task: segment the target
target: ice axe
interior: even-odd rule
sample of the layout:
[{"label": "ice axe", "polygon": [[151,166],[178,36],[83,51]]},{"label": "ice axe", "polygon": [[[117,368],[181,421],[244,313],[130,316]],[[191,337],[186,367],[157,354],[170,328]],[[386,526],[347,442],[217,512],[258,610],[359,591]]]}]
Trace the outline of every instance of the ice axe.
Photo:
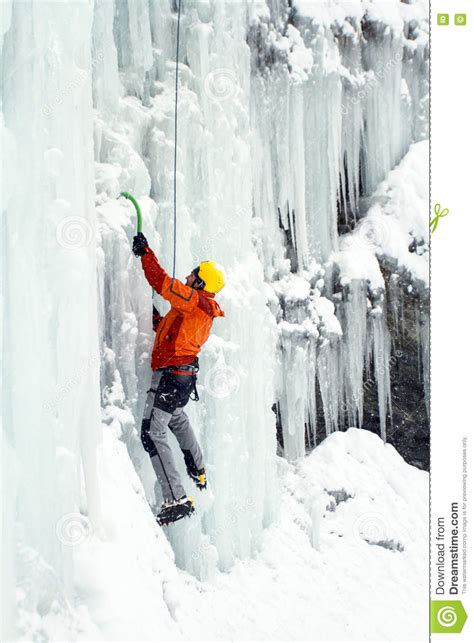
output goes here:
[{"label": "ice axe", "polygon": [[[135,208],[137,216],[137,234],[142,233],[142,215],[140,207],[135,197],[127,192],[121,192],[118,198],[121,196],[131,201]],[[152,311],[153,327],[156,333],[156,328],[158,324],[162,318],[159,312],[153,304]],[[152,288],[152,298],[155,292]]]},{"label": "ice axe", "polygon": [[135,197],[129,193],[127,192],[121,192],[119,196],[122,196],[127,199],[131,201],[135,208],[137,216],[137,234],[141,233],[142,231],[142,215],[140,207]]}]

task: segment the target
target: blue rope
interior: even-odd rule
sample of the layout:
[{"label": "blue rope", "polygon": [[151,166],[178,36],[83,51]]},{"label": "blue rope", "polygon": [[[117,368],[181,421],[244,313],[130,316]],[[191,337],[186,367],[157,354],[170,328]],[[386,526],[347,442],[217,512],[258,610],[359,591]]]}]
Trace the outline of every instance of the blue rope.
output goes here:
[{"label": "blue rope", "polygon": [[177,42],[176,53],[175,93],[175,106],[174,151],[174,197],[173,201],[174,219],[173,250],[173,271],[171,283],[169,288],[171,292],[186,301],[190,301],[194,293],[193,289],[190,289],[189,297],[185,297],[178,291],[174,291],[173,286],[175,278],[176,268],[177,242],[177,150],[178,128],[178,92],[179,70],[179,51],[180,31],[181,9],[181,4],[182,0],[178,0]]},{"label": "blue rope", "polygon": [[177,151],[178,129],[178,92],[179,70],[179,49],[180,31],[181,9],[181,0],[178,1],[177,41],[176,54],[175,90],[175,110],[174,115],[175,119],[174,130],[174,195],[173,203],[174,213],[173,253],[173,279],[174,281],[176,270],[177,238]]}]

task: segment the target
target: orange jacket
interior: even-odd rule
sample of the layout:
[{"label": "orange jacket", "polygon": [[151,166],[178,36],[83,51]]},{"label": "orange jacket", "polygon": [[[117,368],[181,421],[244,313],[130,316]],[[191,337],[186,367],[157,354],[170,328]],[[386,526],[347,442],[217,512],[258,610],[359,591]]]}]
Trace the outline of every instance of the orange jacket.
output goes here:
[{"label": "orange jacket", "polygon": [[172,365],[178,366],[192,363],[195,359],[209,336],[214,317],[223,317],[224,313],[214,299],[214,295],[203,290],[195,290],[176,279],[172,279],[161,266],[152,250],[148,247],[145,254],[141,258],[145,275],[152,288],[171,304],[171,309],[158,324],[153,350],[151,366],[154,371]]}]

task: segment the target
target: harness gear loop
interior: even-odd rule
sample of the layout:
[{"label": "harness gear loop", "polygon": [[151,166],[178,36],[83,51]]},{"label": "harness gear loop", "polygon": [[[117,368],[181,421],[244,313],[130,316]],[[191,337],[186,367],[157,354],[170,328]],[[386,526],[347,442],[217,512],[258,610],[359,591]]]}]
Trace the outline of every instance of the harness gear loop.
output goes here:
[{"label": "harness gear loop", "polygon": [[187,364],[179,366],[170,366],[164,369],[163,370],[174,375],[188,376],[192,378],[193,389],[188,397],[192,401],[199,401],[199,395],[197,389],[197,374],[199,370],[199,360],[197,359],[191,364]]}]

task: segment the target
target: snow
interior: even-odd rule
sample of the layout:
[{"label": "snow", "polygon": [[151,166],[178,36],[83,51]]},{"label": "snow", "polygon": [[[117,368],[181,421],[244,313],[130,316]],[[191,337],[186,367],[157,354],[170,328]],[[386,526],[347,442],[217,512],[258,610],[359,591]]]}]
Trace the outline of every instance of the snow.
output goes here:
[{"label": "snow", "polygon": [[297,300],[306,300],[310,294],[310,284],[308,280],[301,276],[293,274],[288,274],[283,279],[278,282],[274,282],[273,286],[275,290],[275,293],[286,301]]},{"label": "snow", "polygon": [[335,314],[335,307],[333,302],[324,297],[320,296],[314,300],[314,305],[323,325],[328,333],[332,335],[342,335],[342,331],[340,323]]},{"label": "snow", "polygon": [[[217,572],[211,580],[200,581],[175,567],[172,549],[150,514],[142,487],[122,442],[105,427],[98,457],[104,504],[102,531],[98,533],[85,527],[73,550],[77,587],[82,607],[77,611],[70,640],[169,640],[233,639],[244,640],[392,640],[396,630],[398,640],[424,640],[427,612],[424,590],[428,571],[427,537],[428,474],[406,464],[393,448],[371,433],[355,429],[332,434],[308,457],[293,466],[279,459],[279,476],[282,492],[277,520],[266,530],[255,558],[237,562],[229,573]],[[46,616],[42,624],[50,640],[61,640],[60,620]],[[209,557],[219,525],[206,544],[194,548],[194,558]],[[178,528],[183,538],[192,527],[191,523]],[[234,508],[235,513],[251,511],[251,504]]]},{"label": "snow", "polygon": [[291,70],[292,77],[296,80],[303,81],[308,79],[307,71],[311,69],[314,62],[311,50],[306,48],[302,37],[298,30],[291,25],[288,25],[287,34],[289,45],[289,53],[288,58]]},{"label": "snow", "polygon": [[[422,141],[411,146],[410,150],[398,166],[391,171],[372,196],[376,202],[380,199],[381,205],[374,204],[366,215],[374,220],[372,224],[377,231],[375,243],[378,253],[396,261],[397,265],[408,270],[414,281],[419,280],[427,287],[429,282],[429,265],[427,248],[429,241],[429,141]],[[425,246],[422,253],[410,252],[409,248],[413,241]]]},{"label": "snow", "polygon": [[341,23],[349,17],[360,20],[364,14],[371,20],[379,22],[395,31],[401,31],[404,23],[412,19],[426,20],[428,13],[428,0],[423,0],[404,4],[397,0],[365,0],[361,2],[352,0],[294,0],[293,5],[299,14],[312,19],[315,24],[329,26],[336,21]]},{"label": "snow", "polygon": [[[205,258],[224,265],[229,285],[217,297],[227,316],[217,322],[201,356],[200,402],[188,411],[204,451],[211,489],[197,499],[198,511],[190,522],[159,530],[152,515],[161,500],[150,463],[139,439],[141,411],[149,384],[152,341],[150,289],[130,248],[136,225],[134,208],[118,194],[128,190],[140,200],[145,234],[168,272],[173,264],[174,54],[176,17],[167,0],[82,1],[74,3],[2,3],[3,56],[2,135],[7,162],[2,191],[6,211],[2,221],[3,371],[2,487],[7,490],[3,514],[7,535],[2,552],[5,640],[152,640],[210,638],[354,639],[425,638],[421,584],[426,576],[427,475],[406,465],[378,436],[363,431],[363,372],[376,365],[381,437],[390,400],[389,338],[379,267],[382,255],[423,282],[426,259],[423,254],[426,143],[410,144],[427,137],[426,3],[371,6],[367,3],[318,3],[316,23],[301,14],[292,26],[279,3],[201,2],[183,11],[179,67],[178,206],[177,274],[182,277]],[[388,239],[356,244],[369,222],[391,226]],[[361,18],[367,9],[377,21],[377,38],[362,38]],[[338,238],[337,219],[357,222],[354,233]],[[275,408],[281,422],[284,450],[277,445]],[[172,442],[187,490],[191,492],[177,444]],[[400,20],[414,29],[414,40],[399,31]],[[329,436],[304,458],[323,431]],[[419,253],[407,253],[411,241],[418,243]],[[368,539],[357,536],[368,521]],[[323,409],[315,408],[318,386]],[[337,432],[349,423],[360,428]]]},{"label": "snow", "polygon": [[[377,257],[387,258],[393,261],[398,269],[403,269],[409,272],[413,281],[419,281],[427,288],[429,280],[428,244],[429,240],[429,142],[425,140],[413,144],[398,166],[394,168],[380,184],[371,197],[372,204],[353,232],[341,238],[340,251],[332,255],[331,259],[339,268],[343,285],[349,283],[352,279],[367,280],[373,289],[385,288]],[[425,249],[420,253],[408,250],[414,241]]]},{"label": "snow", "polygon": [[353,280],[364,280],[368,281],[373,289],[384,288],[384,282],[378,261],[374,253],[364,247],[365,238],[362,234],[355,233],[354,235],[350,235],[348,239],[342,239],[340,246],[341,250],[331,256],[331,260],[338,266],[340,273],[340,280],[342,285],[346,286]]}]

